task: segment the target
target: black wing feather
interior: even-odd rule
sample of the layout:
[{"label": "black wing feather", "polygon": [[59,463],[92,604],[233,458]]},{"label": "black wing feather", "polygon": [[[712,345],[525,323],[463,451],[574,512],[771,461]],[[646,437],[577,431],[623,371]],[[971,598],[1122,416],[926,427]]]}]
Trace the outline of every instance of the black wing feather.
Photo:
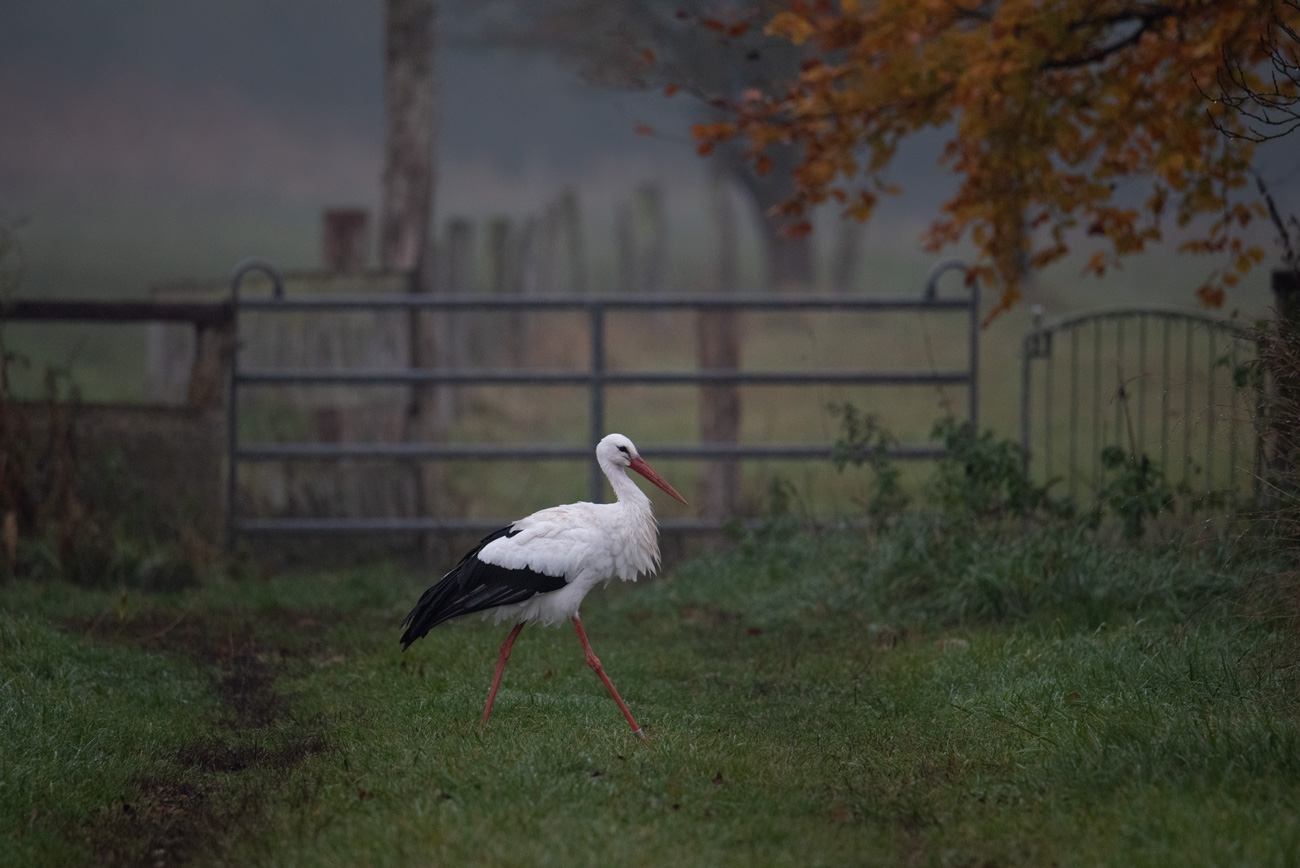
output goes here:
[{"label": "black wing feather", "polygon": [[477,557],[483,547],[502,537],[511,537],[519,532],[511,526],[494,532],[485,538],[436,584],[426,591],[401,624],[406,629],[400,640],[404,650],[434,627],[452,618],[526,600],[537,594],[558,590],[566,585],[564,576],[552,576],[526,568],[506,568],[484,562]]}]

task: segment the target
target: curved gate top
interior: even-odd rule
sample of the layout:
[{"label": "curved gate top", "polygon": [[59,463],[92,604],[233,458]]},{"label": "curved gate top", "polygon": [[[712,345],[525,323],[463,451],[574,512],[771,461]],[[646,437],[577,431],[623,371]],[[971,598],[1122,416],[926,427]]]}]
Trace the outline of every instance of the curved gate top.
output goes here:
[{"label": "curved gate top", "polygon": [[1242,324],[1198,311],[1166,306],[1146,305],[1095,309],[1049,319],[1035,306],[1033,326],[1024,338],[1022,364],[1021,438],[1026,470],[1057,493],[1066,493],[1077,503],[1094,503],[1107,482],[1102,452],[1116,446],[1130,459],[1149,461],[1177,491],[1200,503],[1258,497],[1263,464],[1263,450],[1259,428],[1259,393],[1238,385],[1239,366],[1258,357],[1257,337]]}]

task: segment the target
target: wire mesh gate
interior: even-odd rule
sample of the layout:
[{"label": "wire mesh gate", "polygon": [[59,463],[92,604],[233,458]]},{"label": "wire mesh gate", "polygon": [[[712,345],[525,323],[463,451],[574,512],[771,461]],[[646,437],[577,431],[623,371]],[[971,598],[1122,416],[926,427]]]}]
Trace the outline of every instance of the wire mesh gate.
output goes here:
[{"label": "wire mesh gate", "polygon": [[1046,320],[1038,307],[1022,348],[1021,439],[1026,470],[1048,484],[1062,485],[1071,499],[1095,501],[1106,480],[1101,451],[1115,445],[1132,458],[1149,460],[1171,484],[1195,500],[1259,497],[1264,449],[1258,426],[1260,393],[1237,385],[1238,367],[1258,357],[1258,344],[1250,330],[1234,322],[1196,312],[1161,305],[1098,309]]},{"label": "wire mesh gate", "polygon": [[[256,462],[334,462],[357,460],[443,461],[465,459],[489,461],[566,459],[589,462],[591,501],[603,501],[605,480],[594,457],[595,446],[605,434],[605,392],[608,387],[636,385],[786,385],[959,386],[968,390],[967,414],[973,426],[978,416],[979,286],[971,285],[965,297],[940,298],[936,283],[944,272],[965,270],[961,263],[944,263],[932,272],[923,295],[916,297],[704,295],[495,296],[482,294],[377,293],[291,297],[286,294],[278,271],[266,261],[250,260],[238,265],[232,278],[231,295],[236,349],[230,364],[227,483],[228,546],[244,533],[435,532],[479,532],[494,529],[510,521],[425,517],[251,517],[239,513],[238,469]],[[707,369],[688,372],[608,370],[606,366],[605,329],[607,315],[613,311],[658,311],[676,309],[703,311],[888,311],[949,312],[967,317],[969,342],[965,366],[947,371],[764,371]],[[378,370],[245,369],[240,362],[239,320],[243,312],[414,311],[584,311],[587,319],[590,363],[588,370],[398,368]],[[304,387],[343,386],[357,388],[433,385],[587,386],[589,408],[588,443],[580,445],[541,444],[491,445],[420,442],[335,442],[249,443],[240,441],[240,393],[250,388],[289,385]],[[830,461],[832,444],[757,445],[730,443],[700,443],[692,445],[650,445],[641,450],[652,458],[708,460],[801,459]],[[661,522],[666,530],[688,531],[717,530],[725,519],[696,518]],[[945,452],[938,446],[898,446],[890,454],[901,460],[933,460]],[[271,281],[271,295],[257,298],[240,295],[244,277],[259,272]]]}]

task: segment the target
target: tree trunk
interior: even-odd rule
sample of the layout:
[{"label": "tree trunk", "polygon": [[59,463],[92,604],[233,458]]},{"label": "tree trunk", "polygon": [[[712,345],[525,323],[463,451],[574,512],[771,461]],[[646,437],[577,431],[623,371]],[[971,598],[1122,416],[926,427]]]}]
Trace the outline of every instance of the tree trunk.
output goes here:
[{"label": "tree trunk", "polygon": [[[700,310],[698,324],[698,359],[701,370],[738,370],[740,362],[739,330],[736,311],[727,309]],[[702,443],[734,444],[738,441],[741,411],[739,387],[734,384],[704,386],[700,390],[700,439]],[[730,187],[725,176],[715,175],[713,186],[714,213],[718,231],[718,293],[729,294],[736,291],[738,266],[736,219],[730,196]],[[735,460],[717,459],[704,464],[698,501],[700,513],[705,516],[730,516],[736,512],[739,484],[739,466]]]},{"label": "tree trunk", "polygon": [[792,172],[798,162],[796,149],[791,146],[772,146],[766,152],[773,160],[771,171],[759,176],[739,148],[734,146],[719,148],[716,153],[724,171],[747,193],[756,213],[767,265],[767,288],[778,292],[811,291],[815,284],[815,258],[811,235],[788,237],[783,232],[791,225],[799,222],[804,218],[773,215],[772,211],[789,200],[794,194]]},{"label": "tree trunk", "polygon": [[386,0],[385,67],[385,94],[387,118],[385,167],[383,177],[380,251],[383,268],[411,272],[420,266],[423,249],[429,236],[433,201],[435,122],[435,36],[436,0]]},{"label": "tree trunk", "polygon": [[[410,292],[434,292],[436,283],[430,235],[433,209],[435,118],[435,40],[436,0],[385,0],[385,50],[386,152],[382,186],[380,250],[382,268],[410,273]],[[411,388],[403,428],[403,439],[409,442],[437,439],[435,388],[424,383]],[[435,364],[433,314],[412,309],[408,319],[409,363],[412,368],[430,367]],[[435,493],[441,489],[441,465],[418,461],[412,468],[414,510],[420,517],[434,514]],[[428,554],[433,539],[426,535],[422,544]]]}]

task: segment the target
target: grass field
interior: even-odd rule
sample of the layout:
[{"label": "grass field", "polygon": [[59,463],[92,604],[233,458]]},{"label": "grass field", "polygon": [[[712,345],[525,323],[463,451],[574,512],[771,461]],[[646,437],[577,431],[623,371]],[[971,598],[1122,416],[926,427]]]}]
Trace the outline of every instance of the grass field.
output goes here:
[{"label": "grass field", "polygon": [[398,564],[217,579],[169,593],[102,591],[16,580],[0,587],[0,827],[9,864],[190,865],[1294,865],[1300,849],[1300,720],[1294,633],[1270,602],[1274,559],[1248,544],[1183,538],[1131,548],[1075,526],[995,527],[917,517],[873,534],[803,534],[781,525],[674,565],[661,579],[593,594],[583,614],[594,647],[650,738],[638,743],[584,662],[573,630],[526,629],[516,646],[489,728],[475,729],[503,630],[471,620],[440,627],[403,656],[396,626],[429,576]]}]

